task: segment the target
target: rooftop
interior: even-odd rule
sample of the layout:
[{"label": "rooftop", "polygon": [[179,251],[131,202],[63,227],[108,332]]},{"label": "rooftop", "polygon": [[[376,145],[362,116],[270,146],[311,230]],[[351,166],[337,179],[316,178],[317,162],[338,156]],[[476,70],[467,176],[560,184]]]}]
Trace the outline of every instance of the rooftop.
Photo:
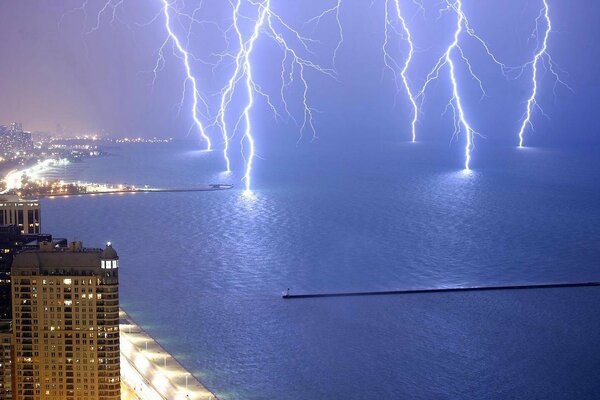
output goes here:
[{"label": "rooftop", "polygon": [[18,195],[6,194],[0,194],[0,203],[4,202],[5,203],[25,203],[29,204],[34,203],[38,203],[38,200],[28,199],[22,199],[17,196]]},{"label": "rooftop", "polygon": [[[101,259],[118,259],[116,251],[109,245],[106,249],[94,248],[86,248],[81,246],[81,243],[75,242],[66,247],[55,247],[50,243],[42,243],[39,249],[27,250],[15,256],[12,266],[12,273],[16,275],[22,272],[30,272],[35,271],[41,274],[62,274],[71,273],[76,275],[85,274],[95,274],[101,272]],[[110,254],[110,258],[105,256]]]}]

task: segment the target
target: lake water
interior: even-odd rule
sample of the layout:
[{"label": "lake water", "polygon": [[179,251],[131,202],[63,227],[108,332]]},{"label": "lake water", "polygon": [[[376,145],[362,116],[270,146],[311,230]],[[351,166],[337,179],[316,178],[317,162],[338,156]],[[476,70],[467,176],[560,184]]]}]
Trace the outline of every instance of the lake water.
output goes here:
[{"label": "lake water", "polygon": [[43,200],[43,230],[96,247],[111,240],[121,256],[121,303],[131,316],[212,390],[225,399],[594,399],[600,394],[600,288],[586,288],[350,298],[283,300],[280,294],[289,287],[292,293],[501,284],[600,280],[600,155],[592,150],[507,149],[476,153],[473,173],[465,174],[447,146],[396,144],[339,149],[324,145],[298,146],[257,160],[253,196],[244,196],[238,176],[219,176],[219,154],[194,151],[184,143],[121,146],[110,150],[114,155],[53,171],[53,175],[90,181],[176,187],[216,182],[233,182],[236,189],[218,192],[94,196]]}]

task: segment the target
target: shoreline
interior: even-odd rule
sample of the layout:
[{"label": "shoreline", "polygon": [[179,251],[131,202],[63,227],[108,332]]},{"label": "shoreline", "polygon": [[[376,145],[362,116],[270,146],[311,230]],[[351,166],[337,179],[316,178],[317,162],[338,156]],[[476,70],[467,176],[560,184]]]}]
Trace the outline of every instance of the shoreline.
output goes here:
[{"label": "shoreline", "polygon": [[[191,400],[218,400],[217,396],[209,390],[190,372],[184,367],[154,339],[137,324],[131,318],[124,310],[120,307],[119,316],[121,367],[121,374],[122,384],[126,385],[129,390],[128,395],[146,399]],[[144,397],[139,397],[140,393]]]},{"label": "shoreline", "polygon": [[55,198],[66,197],[103,195],[120,194],[152,193],[169,193],[192,192],[215,191],[219,191],[232,189],[234,185],[222,185],[222,187],[212,187],[207,185],[206,187],[178,188],[159,188],[151,189],[153,188],[143,189],[129,189],[109,191],[86,192],[80,193],[52,194],[41,194],[35,197],[38,198]]}]

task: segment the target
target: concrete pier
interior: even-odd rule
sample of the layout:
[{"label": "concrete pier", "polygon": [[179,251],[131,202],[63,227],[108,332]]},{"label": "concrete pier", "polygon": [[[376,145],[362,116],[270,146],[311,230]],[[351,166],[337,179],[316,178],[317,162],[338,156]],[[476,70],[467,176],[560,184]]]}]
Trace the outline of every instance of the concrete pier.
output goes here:
[{"label": "concrete pier", "polygon": [[126,386],[121,399],[136,400],[219,400],[216,396],[205,387],[171,355],[130,318],[124,311],[120,309],[121,382]]},{"label": "concrete pier", "polygon": [[298,294],[286,293],[282,295],[283,299],[290,299],[340,297],[374,296],[389,295],[418,294],[456,292],[489,291],[510,290],[537,289],[546,289],[600,286],[600,282],[576,282],[574,283],[561,283],[506,285],[486,286],[459,287],[437,288],[409,289],[382,291],[353,292],[323,293],[312,293]]}]

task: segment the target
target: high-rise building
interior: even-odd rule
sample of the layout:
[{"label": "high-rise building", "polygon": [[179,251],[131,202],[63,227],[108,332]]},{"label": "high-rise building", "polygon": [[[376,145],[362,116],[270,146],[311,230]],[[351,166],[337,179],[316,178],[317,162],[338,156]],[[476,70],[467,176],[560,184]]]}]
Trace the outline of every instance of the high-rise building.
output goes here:
[{"label": "high-rise building", "polygon": [[39,202],[38,200],[24,200],[14,195],[0,195],[0,225],[15,225],[19,227],[22,234],[36,234],[41,232],[41,216]]},{"label": "high-rise building", "polygon": [[11,272],[13,304],[14,371],[12,392],[15,400],[63,399],[72,400],[120,400],[118,264],[119,256],[109,243],[105,249],[84,248],[77,241],[66,248],[58,248],[49,243],[41,243],[38,250],[27,250],[15,256]]},{"label": "high-rise building", "polygon": [[0,400],[7,400],[12,399],[12,369],[11,344],[12,332],[11,328],[12,314],[11,275],[10,276],[12,262],[15,254],[28,249],[37,249],[40,243],[50,243],[55,247],[66,247],[67,244],[65,239],[53,239],[51,235],[43,234],[31,234],[27,235],[21,234],[19,229],[16,226],[11,225],[7,226],[0,226]]},{"label": "high-rise building", "polygon": [[23,131],[21,123],[12,122],[9,126],[0,126],[0,153],[7,154],[30,151],[34,149],[31,131]]},{"label": "high-rise building", "polygon": [[0,195],[0,320],[11,320],[12,316],[10,274],[10,270],[14,255],[26,249],[37,249],[42,242],[50,242],[56,247],[66,247],[67,243],[66,239],[53,239],[51,235],[39,233],[41,229],[41,212],[39,202],[35,200],[21,200],[16,196]]},{"label": "high-rise building", "polygon": [[20,132],[24,130],[21,128],[23,127],[22,123],[18,122],[13,122],[9,124],[9,130],[14,131]]},{"label": "high-rise building", "polygon": [[0,322],[0,400],[11,400],[12,398],[12,337],[10,326],[10,322],[6,321],[7,322]]},{"label": "high-rise building", "polygon": [[52,235],[46,234],[22,234],[19,228],[14,225],[0,225],[0,320],[12,320],[12,302],[10,277],[11,267],[14,255],[22,251],[29,249],[37,249],[40,243],[45,242],[51,243],[56,247],[66,247],[67,243],[66,239],[53,239]]}]

